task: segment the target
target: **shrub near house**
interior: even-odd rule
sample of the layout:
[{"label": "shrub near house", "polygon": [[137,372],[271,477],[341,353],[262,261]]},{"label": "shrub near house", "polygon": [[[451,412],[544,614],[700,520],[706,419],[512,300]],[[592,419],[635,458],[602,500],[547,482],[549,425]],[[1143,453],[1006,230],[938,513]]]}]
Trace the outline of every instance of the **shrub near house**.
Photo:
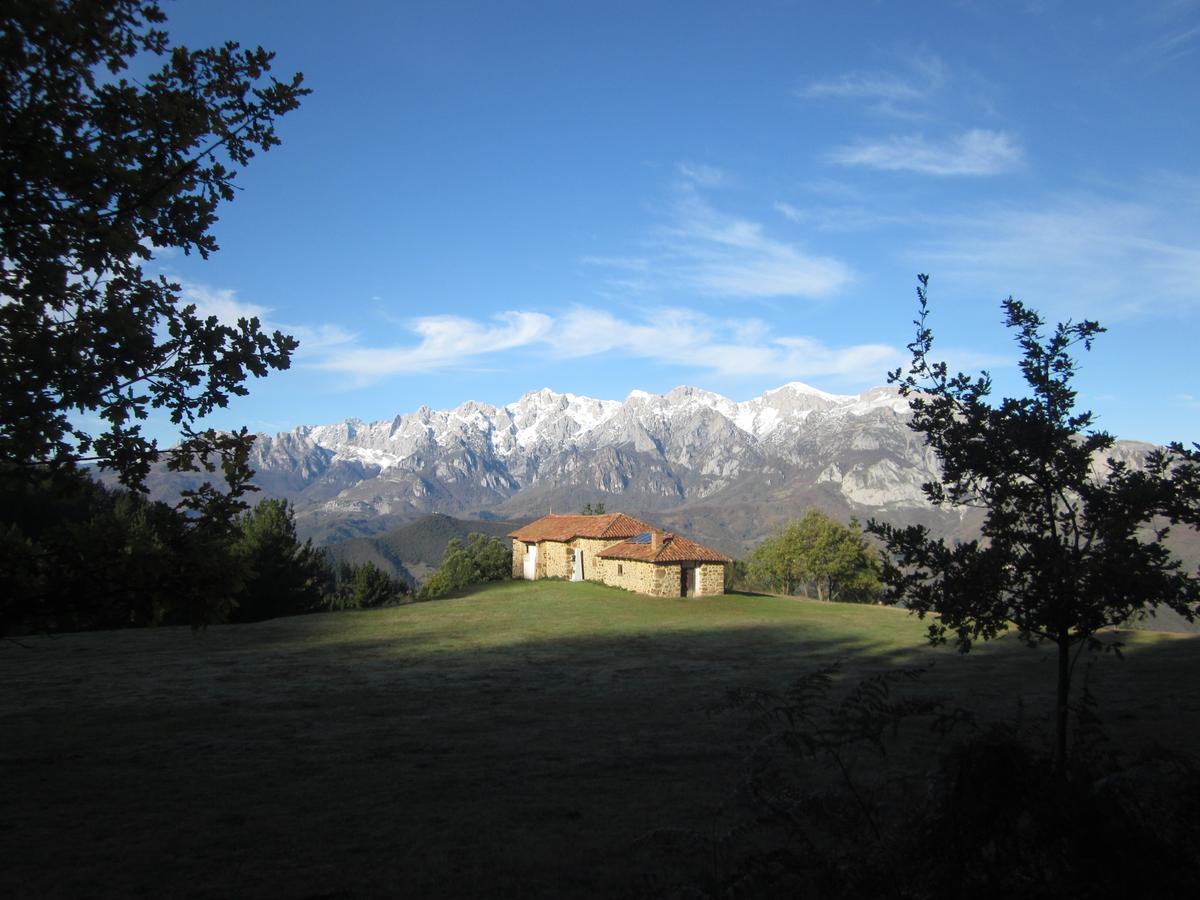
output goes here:
[{"label": "shrub near house", "polygon": [[512,577],[530,580],[552,577],[595,581],[654,596],[695,596],[724,594],[725,568],[732,560],[717,551],[680,536],[662,531],[622,513],[602,515],[548,515],[508,534],[513,540]]},{"label": "shrub near house", "polygon": [[418,599],[429,600],[477,584],[508,579],[508,557],[507,550],[499,539],[479,533],[470,533],[465,547],[458,539],[451,539],[445,548],[441,565],[428,580],[418,594]]}]

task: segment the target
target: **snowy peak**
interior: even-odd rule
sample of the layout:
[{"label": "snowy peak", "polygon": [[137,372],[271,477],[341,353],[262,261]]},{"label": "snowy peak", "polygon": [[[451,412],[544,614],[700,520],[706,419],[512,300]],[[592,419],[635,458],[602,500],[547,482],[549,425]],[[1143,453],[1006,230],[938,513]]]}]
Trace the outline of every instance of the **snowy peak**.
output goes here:
[{"label": "snowy peak", "polygon": [[524,448],[531,447],[546,439],[558,441],[577,440],[613,416],[623,406],[619,401],[597,400],[568,393],[557,393],[547,388],[529,393],[517,401],[506,405],[503,409],[511,423],[508,429],[517,446]]},{"label": "snowy peak", "polygon": [[664,452],[668,444],[680,447],[678,461],[694,457],[699,439],[739,443],[731,434],[740,431],[751,445],[785,443],[810,426],[811,416],[826,419],[868,415],[880,410],[905,415],[908,404],[893,387],[876,387],[856,396],[832,394],[794,381],[742,402],[699,388],[683,384],[662,395],[634,389],[624,401],[596,399],[542,388],[500,408],[471,400],[445,412],[424,406],[385,422],[365,423],[353,417],[331,425],[301,426],[291,434],[338,456],[385,470],[412,458],[453,449],[493,455],[514,462],[520,457],[578,447],[594,448],[632,444],[640,452]]},{"label": "snowy peak", "polygon": [[779,395],[784,395],[797,398],[807,397],[830,404],[847,403],[856,399],[850,395],[837,395],[822,391],[803,382],[795,381],[783,385],[778,388],[766,390],[760,399],[773,398]]}]

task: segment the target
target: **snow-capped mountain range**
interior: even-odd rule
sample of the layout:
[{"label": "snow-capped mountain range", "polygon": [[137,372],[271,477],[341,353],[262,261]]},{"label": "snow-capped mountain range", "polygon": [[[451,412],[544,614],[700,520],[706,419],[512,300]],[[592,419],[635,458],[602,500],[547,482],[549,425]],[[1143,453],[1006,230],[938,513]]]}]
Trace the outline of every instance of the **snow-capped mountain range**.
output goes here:
[{"label": "snow-capped mountain range", "polygon": [[[293,500],[301,530],[321,540],[371,533],[434,511],[465,517],[526,518],[553,510],[574,512],[588,502],[644,516],[736,554],[812,504],[844,518],[879,516],[922,521],[945,533],[970,532],[974,525],[963,512],[930,509],[920,487],[936,473],[936,459],[908,426],[908,404],[893,388],[878,387],[857,395],[835,395],[793,382],[741,403],[694,387],[680,387],[662,396],[634,390],[624,401],[602,400],[542,389],[501,407],[471,401],[444,412],[423,407],[388,421],[366,423],[354,418],[257,438],[251,461],[264,493]],[[1128,445],[1134,455],[1146,445]]]}]

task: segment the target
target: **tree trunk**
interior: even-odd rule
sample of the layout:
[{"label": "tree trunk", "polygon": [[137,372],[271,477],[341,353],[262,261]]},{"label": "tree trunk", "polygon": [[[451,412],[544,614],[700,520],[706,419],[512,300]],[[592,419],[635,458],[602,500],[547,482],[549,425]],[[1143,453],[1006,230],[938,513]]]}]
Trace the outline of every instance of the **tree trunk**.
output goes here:
[{"label": "tree trunk", "polygon": [[1055,742],[1054,749],[1054,774],[1061,782],[1065,777],[1066,773],[1070,686],[1070,640],[1064,637],[1057,640],[1058,652],[1058,671]]}]

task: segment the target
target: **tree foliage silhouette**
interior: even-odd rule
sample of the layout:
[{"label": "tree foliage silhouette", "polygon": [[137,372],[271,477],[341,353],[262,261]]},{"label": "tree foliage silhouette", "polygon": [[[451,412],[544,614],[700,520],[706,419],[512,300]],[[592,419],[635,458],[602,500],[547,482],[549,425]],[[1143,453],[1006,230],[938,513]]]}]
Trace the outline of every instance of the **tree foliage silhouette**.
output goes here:
[{"label": "tree foliage silhouette", "polygon": [[952,635],[961,652],[1012,628],[1031,646],[1048,640],[1057,650],[1054,765],[1060,776],[1065,770],[1074,648],[1120,645],[1114,638],[1103,642],[1098,633],[1163,605],[1192,620],[1200,611],[1200,584],[1163,543],[1174,523],[1196,526],[1200,500],[1200,453],[1177,444],[1151,451],[1140,466],[1106,456],[1115,438],[1093,428],[1093,413],[1076,410],[1074,349],[1090,350],[1093,340],[1105,330],[1095,321],[1063,322],[1047,334],[1042,316],[1011,297],[1002,303],[1006,323],[1021,350],[1020,369],[1030,395],[990,402],[991,376],[949,375],[946,363],[932,361],[933,334],[928,325],[928,276],[920,274],[915,338],[909,368],[888,374],[912,408],[911,428],[922,435],[941,461],[942,478],[923,487],[932,504],[972,506],[983,510],[982,539],[951,546],[919,525],[900,528],[873,520],[867,528],[885,543],[884,576],[890,601],[902,602],[919,615],[937,614],[928,634],[935,644]]},{"label": "tree foliage silhouette", "polygon": [[[163,13],[155,0],[31,0],[3,5],[0,34],[0,307],[0,467],[7,477],[42,479],[92,461],[117,473],[123,485],[141,489],[150,466],[161,458],[178,471],[222,468],[234,497],[247,487],[246,451],[253,437],[196,429],[197,420],[246,391],[245,380],[287,367],[297,341],[277,331],[267,335],[256,317],[226,324],[184,302],[181,286],[142,268],[163,247],[206,256],[218,248],[211,228],[220,203],[234,199],[237,168],[279,143],[274,124],[306,95],[299,73],[282,82],[269,76],[273,54],[261,48],[243,50],[235,43],[196,51],[169,45]],[[161,409],[181,431],[182,442],[166,451],[143,433],[141,423],[153,409]],[[185,502],[202,513],[230,520],[243,507],[224,504],[210,487],[192,492]]]}]

